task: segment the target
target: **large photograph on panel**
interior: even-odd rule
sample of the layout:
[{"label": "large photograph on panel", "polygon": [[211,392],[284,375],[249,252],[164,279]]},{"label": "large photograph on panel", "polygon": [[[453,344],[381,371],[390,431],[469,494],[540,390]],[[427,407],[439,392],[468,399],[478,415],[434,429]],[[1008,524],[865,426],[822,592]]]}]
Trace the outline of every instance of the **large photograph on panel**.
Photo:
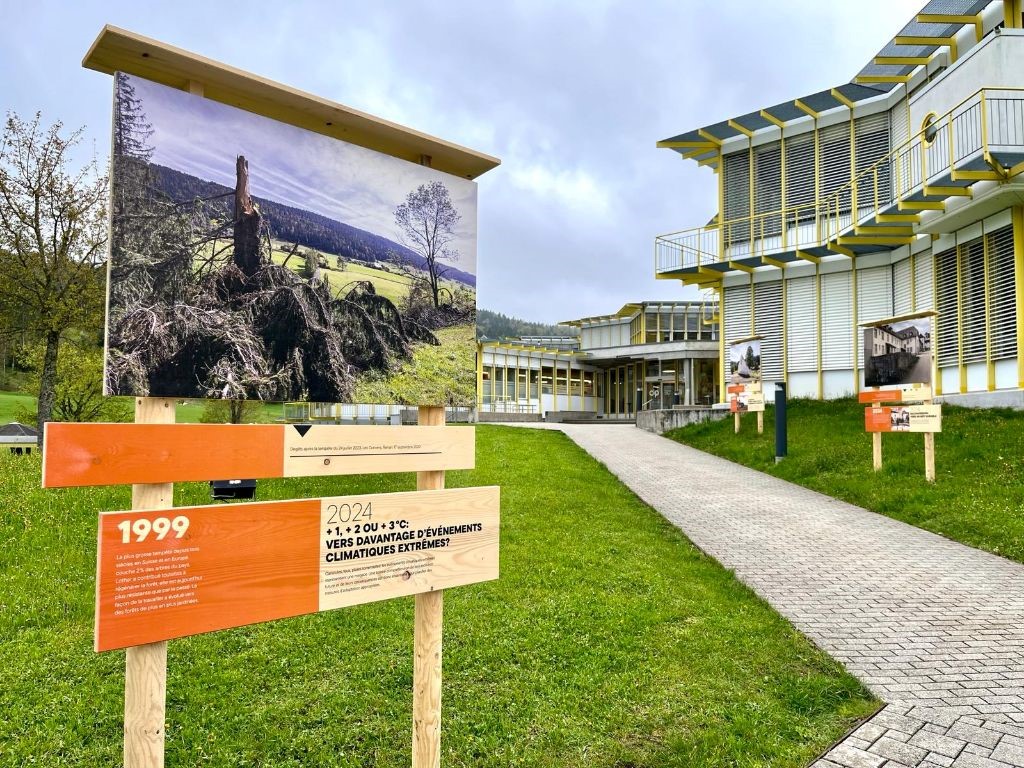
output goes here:
[{"label": "large photograph on panel", "polygon": [[414,405],[475,404],[475,311],[477,190],[476,183],[119,72],[115,78],[111,206],[111,232],[105,391],[113,395],[389,403]]},{"label": "large photograph on panel", "polygon": [[753,337],[746,339],[733,341],[729,343],[730,381],[734,384],[741,384],[756,383],[761,381],[761,337]]},{"label": "large photograph on panel", "polygon": [[864,328],[865,387],[889,387],[913,384],[932,385],[932,315],[896,320],[886,320]]}]

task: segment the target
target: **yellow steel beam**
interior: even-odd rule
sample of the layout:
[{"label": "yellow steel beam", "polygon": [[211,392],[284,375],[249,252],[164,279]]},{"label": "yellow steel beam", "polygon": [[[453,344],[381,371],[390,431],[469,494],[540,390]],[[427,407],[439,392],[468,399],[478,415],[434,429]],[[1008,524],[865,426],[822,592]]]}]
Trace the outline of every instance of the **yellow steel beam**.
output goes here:
[{"label": "yellow steel beam", "polygon": [[969,170],[952,170],[952,177],[953,181],[960,180],[976,181],[983,180],[1000,180],[1004,177],[993,170],[991,171]]},{"label": "yellow steel beam", "polygon": [[851,249],[844,246],[835,241],[830,241],[825,244],[828,249],[841,254],[850,258],[855,258],[856,254]]},{"label": "yellow steel beam", "polygon": [[820,113],[812,109],[799,99],[795,99],[793,103],[799,109],[807,114],[813,118],[817,119],[820,115]]},{"label": "yellow steel beam", "polygon": [[950,186],[933,186],[925,185],[923,191],[926,196],[943,196],[947,197],[962,196],[973,197],[973,191],[970,187]]},{"label": "yellow steel beam", "polygon": [[785,127],[786,122],[772,115],[763,109],[760,112],[760,116],[766,120],[772,123],[781,129]]},{"label": "yellow steel beam", "polygon": [[1004,25],[1007,29],[1016,28],[1021,28],[1024,24],[1024,3],[1020,0],[1004,0]]},{"label": "yellow steel beam", "polygon": [[895,236],[912,237],[914,233],[911,227],[904,226],[862,225],[856,225],[854,229],[855,234],[861,236]]},{"label": "yellow steel beam", "polygon": [[821,261],[821,257],[817,256],[801,250],[796,250],[795,254],[799,259],[818,265]]},{"label": "yellow steel beam", "polygon": [[773,266],[785,270],[787,263],[773,258],[771,257],[762,255],[760,258],[762,263],[766,265]]},{"label": "yellow steel beam", "polygon": [[837,100],[849,108],[852,112],[855,107],[855,102],[854,102],[845,96],[836,88],[831,88],[830,94]]},{"label": "yellow steel beam", "polygon": [[914,66],[927,65],[931,60],[932,56],[876,56],[873,60],[875,64],[885,66]]},{"label": "yellow steel beam", "polygon": [[891,213],[889,214],[879,214],[875,217],[877,222],[882,223],[919,223],[921,218],[919,214],[909,213]]},{"label": "yellow steel beam", "polygon": [[729,119],[727,122],[728,125],[742,134],[748,138],[753,138],[754,134],[754,131],[750,130],[738,123],[733,119]]},{"label": "yellow steel beam", "polygon": [[706,267],[698,266],[698,270],[697,274],[720,282],[723,276],[723,272]]},{"label": "yellow steel beam", "polygon": [[717,154],[710,157],[702,159],[697,161],[699,166],[703,167],[709,165],[718,163],[720,156]]},{"label": "yellow steel beam", "polygon": [[680,154],[683,159],[692,159],[698,156],[717,149],[712,146],[705,146],[688,150]]},{"label": "yellow steel beam", "polygon": [[911,211],[933,210],[938,211],[944,211],[946,206],[945,202],[941,201],[898,201],[898,209],[902,211],[906,210]]},{"label": "yellow steel beam", "polygon": [[917,15],[916,20],[921,23],[960,24],[965,25],[970,24],[974,25],[976,33],[976,41],[980,42],[984,34],[982,15],[950,14],[922,13]]},{"label": "yellow steel beam", "polygon": [[855,83],[862,84],[893,83],[907,83],[910,79],[910,75],[858,75],[855,79]]},{"label": "yellow steel beam", "polygon": [[753,274],[756,268],[746,265],[730,260],[728,264],[729,269],[732,270],[741,271],[749,274]]},{"label": "yellow steel beam", "polygon": [[853,235],[851,236],[842,236],[838,238],[838,244],[842,246],[855,245],[886,246],[893,246],[904,245],[912,243],[914,239],[912,236],[861,236]]},{"label": "yellow steel beam", "polygon": [[928,45],[948,47],[950,50],[950,55],[951,63],[956,61],[958,57],[956,40],[955,36],[943,37],[917,36],[896,36],[892,42],[896,45]]},{"label": "yellow steel beam", "polygon": [[712,144],[716,147],[721,147],[722,141],[706,131],[702,128],[703,129],[698,129],[698,134],[704,139]]},{"label": "yellow steel beam", "polygon": [[681,141],[663,140],[656,142],[656,148],[671,148],[675,149],[682,148],[702,148],[706,151],[715,149],[720,145],[707,140],[701,141],[693,140]]}]

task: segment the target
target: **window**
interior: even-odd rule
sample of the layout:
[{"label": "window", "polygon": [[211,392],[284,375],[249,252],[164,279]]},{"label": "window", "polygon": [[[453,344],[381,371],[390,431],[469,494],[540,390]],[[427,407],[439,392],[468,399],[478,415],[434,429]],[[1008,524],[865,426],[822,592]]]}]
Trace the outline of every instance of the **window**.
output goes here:
[{"label": "window", "polygon": [[743,151],[723,156],[724,214],[723,242],[726,249],[736,244],[749,240],[750,192],[750,151]]}]

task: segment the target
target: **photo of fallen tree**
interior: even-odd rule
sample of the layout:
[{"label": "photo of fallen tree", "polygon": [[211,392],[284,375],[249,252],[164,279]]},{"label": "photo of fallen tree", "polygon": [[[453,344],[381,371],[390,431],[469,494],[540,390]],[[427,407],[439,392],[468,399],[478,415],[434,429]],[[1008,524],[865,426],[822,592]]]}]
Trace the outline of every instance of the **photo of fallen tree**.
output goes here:
[{"label": "photo of fallen tree", "polygon": [[115,84],[105,390],[112,395],[331,402],[383,402],[412,405],[468,405],[475,402],[474,342],[476,186],[470,182],[119,72]]}]

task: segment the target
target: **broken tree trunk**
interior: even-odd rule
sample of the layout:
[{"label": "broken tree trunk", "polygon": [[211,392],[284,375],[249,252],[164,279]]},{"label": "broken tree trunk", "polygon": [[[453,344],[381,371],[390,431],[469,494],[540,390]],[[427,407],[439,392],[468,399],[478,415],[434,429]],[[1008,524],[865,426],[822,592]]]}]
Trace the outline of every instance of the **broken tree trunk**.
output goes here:
[{"label": "broken tree trunk", "polygon": [[234,224],[234,262],[246,276],[251,276],[257,272],[261,266],[259,240],[261,224],[261,216],[249,193],[249,177],[248,164],[244,156],[238,156],[236,163],[236,178]]}]

